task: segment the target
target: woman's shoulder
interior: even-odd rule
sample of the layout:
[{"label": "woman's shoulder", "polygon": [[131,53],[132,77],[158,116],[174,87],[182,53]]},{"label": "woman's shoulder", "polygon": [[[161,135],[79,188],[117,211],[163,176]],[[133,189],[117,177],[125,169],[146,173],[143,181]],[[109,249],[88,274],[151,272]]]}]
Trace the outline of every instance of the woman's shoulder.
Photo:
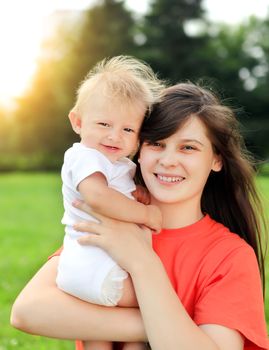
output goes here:
[{"label": "woman's shoulder", "polygon": [[[227,227],[211,218],[207,213],[202,219],[191,225],[182,228],[174,229],[163,229],[159,235],[153,235],[153,242],[155,247],[161,250],[168,248],[176,254],[181,254],[183,249],[190,252],[200,260],[202,256],[209,257],[213,255],[218,260],[237,251],[242,251],[247,255],[253,255],[254,251],[250,245],[236,233],[230,231]],[[166,241],[164,246],[163,240]]]},{"label": "woman's shoulder", "polygon": [[218,222],[214,220],[208,216],[209,225],[210,229],[201,238],[201,244],[207,247],[207,259],[213,258],[214,261],[219,261],[223,260],[228,261],[240,260],[244,263],[245,259],[249,262],[256,264],[256,258],[255,253],[252,247],[242,238],[236,233],[229,230],[229,228]]},{"label": "woman's shoulder", "polygon": [[238,233],[236,232],[231,231],[228,227],[221,223],[220,223],[209,217],[210,222],[211,221],[212,225],[209,234],[212,235],[212,238],[215,239],[218,244],[229,247],[232,249],[236,249],[240,248],[249,252],[254,252],[253,249],[247,242],[244,238],[240,237]]}]

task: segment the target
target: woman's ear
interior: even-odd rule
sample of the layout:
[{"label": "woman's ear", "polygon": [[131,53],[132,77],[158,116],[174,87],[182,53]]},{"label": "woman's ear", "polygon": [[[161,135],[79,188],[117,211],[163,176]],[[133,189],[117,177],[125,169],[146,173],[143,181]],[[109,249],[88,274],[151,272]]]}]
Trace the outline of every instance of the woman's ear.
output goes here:
[{"label": "woman's ear", "polygon": [[212,166],[212,171],[218,172],[221,171],[223,164],[221,155],[219,155],[215,154]]},{"label": "woman's ear", "polygon": [[73,111],[71,111],[68,116],[72,127],[75,133],[78,133],[76,134],[80,135],[81,127],[81,118],[79,114],[78,114]]}]

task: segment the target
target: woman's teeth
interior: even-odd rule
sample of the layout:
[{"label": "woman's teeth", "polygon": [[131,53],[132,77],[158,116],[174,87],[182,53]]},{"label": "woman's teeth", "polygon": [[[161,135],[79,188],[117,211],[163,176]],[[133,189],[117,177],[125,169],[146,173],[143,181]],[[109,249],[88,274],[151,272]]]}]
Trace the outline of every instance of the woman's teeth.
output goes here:
[{"label": "woman's teeth", "polygon": [[159,179],[164,182],[173,183],[182,181],[185,178],[181,177],[176,177],[172,176],[174,177],[159,175],[157,174],[158,179]]}]

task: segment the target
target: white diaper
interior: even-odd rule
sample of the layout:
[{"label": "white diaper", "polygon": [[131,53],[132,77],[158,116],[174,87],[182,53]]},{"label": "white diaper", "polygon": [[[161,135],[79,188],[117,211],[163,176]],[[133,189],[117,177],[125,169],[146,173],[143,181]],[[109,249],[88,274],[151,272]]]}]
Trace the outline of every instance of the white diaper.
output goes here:
[{"label": "white diaper", "polygon": [[78,243],[76,239],[71,238],[66,235],[64,241],[64,248],[62,253],[61,253],[56,281],[58,287],[67,293],[77,297],[80,299],[96,304],[108,306],[113,306],[117,305],[122,296],[123,290],[123,282],[128,276],[127,272],[120,268],[110,256],[105,251],[98,247],[90,246],[83,246]]}]

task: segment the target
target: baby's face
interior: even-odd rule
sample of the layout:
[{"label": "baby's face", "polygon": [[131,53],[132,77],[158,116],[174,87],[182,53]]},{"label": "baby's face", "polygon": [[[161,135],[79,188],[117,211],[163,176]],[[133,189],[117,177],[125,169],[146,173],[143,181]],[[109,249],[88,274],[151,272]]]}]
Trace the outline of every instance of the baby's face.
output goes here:
[{"label": "baby's face", "polygon": [[106,156],[111,162],[114,162],[133,153],[137,147],[139,131],[145,114],[145,108],[142,104],[136,103],[120,103],[120,101],[106,100],[98,95],[94,101],[89,102],[87,111],[84,111],[81,121],[81,129],[80,131],[81,141],[85,146],[96,149]]}]

